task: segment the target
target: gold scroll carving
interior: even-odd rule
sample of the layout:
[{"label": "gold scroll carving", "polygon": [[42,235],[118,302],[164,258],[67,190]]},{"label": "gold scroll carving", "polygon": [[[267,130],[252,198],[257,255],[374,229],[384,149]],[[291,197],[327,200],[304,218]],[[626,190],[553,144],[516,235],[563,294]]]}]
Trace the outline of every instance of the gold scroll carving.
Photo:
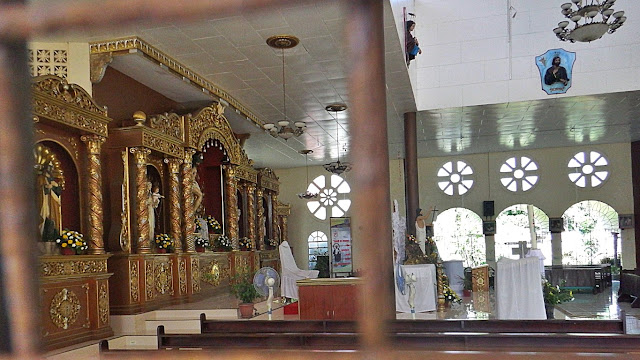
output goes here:
[{"label": "gold scroll carving", "polygon": [[213,286],[219,286],[221,282],[222,273],[220,264],[214,259],[207,267],[202,269],[202,275],[201,280]]},{"label": "gold scroll carving", "polygon": [[238,249],[237,239],[239,235],[238,222],[238,216],[237,180],[235,176],[235,167],[232,165],[226,165],[225,168],[227,169],[225,183],[227,197],[226,206],[226,223],[228,230],[228,236],[233,242],[234,249]]},{"label": "gold scroll carving", "polygon": [[263,190],[259,187],[256,192],[257,204],[257,211],[258,241],[260,249],[265,249],[264,237],[266,236],[266,228],[262,226],[264,219],[265,215],[264,213],[264,209],[262,205],[263,199]]},{"label": "gold scroll carving", "polygon": [[272,202],[271,207],[272,205],[272,209],[274,209],[272,219],[273,239],[274,239],[280,243],[281,241],[280,234],[281,236],[281,229],[279,225],[279,216],[277,216],[277,205],[278,203],[277,194],[273,194],[271,197]]},{"label": "gold scroll carving", "polygon": [[146,168],[147,164],[147,157],[151,152],[151,150],[144,148],[131,148],[130,151],[135,156],[136,168],[136,186],[137,190],[136,197],[136,210],[138,233],[137,253],[150,253],[149,233],[150,231],[148,220],[148,207],[146,203],[148,194],[151,189],[148,189]]},{"label": "gold scroll carving", "polygon": [[174,295],[173,284],[173,276],[172,269],[170,265],[169,261],[162,261],[156,260],[154,268],[155,268],[155,289],[157,294],[167,294]]},{"label": "gold scroll carving", "polygon": [[149,260],[145,260],[145,292],[147,301],[153,300],[155,296],[154,275],[154,263],[152,258],[147,259]]},{"label": "gold scroll carving", "polygon": [[105,282],[100,284],[99,288],[98,297],[98,309],[100,323],[104,325],[109,323],[109,299],[108,294],[107,283]]},{"label": "gold scroll carving", "polygon": [[192,158],[195,153],[195,149],[185,149],[184,156],[184,160],[182,170],[182,180],[184,216],[183,227],[183,234],[186,244],[185,250],[191,253],[195,253],[195,222],[194,224],[195,217],[194,198],[193,193],[191,190],[193,186],[193,182],[196,181],[194,172],[192,170]]},{"label": "gold scroll carving", "polygon": [[130,292],[131,300],[134,304],[140,300],[139,277],[139,271],[137,259],[129,262],[130,284]]},{"label": "gold scroll carving", "polygon": [[282,231],[281,238],[281,242],[284,241],[288,241],[288,217],[286,216],[282,216],[281,219]]},{"label": "gold scroll carving", "polygon": [[251,183],[257,184],[257,178],[258,172],[252,168],[247,166],[238,166],[236,169],[236,177],[239,179],[245,180]]},{"label": "gold scroll carving", "polygon": [[128,154],[126,150],[123,150],[121,154],[123,165],[123,181],[121,187],[122,194],[121,195],[122,206],[121,213],[121,229],[119,237],[119,245],[124,252],[130,252],[131,237],[130,224],[130,214],[129,191],[129,167]]},{"label": "gold scroll carving", "polygon": [[108,65],[112,62],[113,58],[112,54],[110,53],[94,54],[90,55],[90,79],[93,84],[97,84],[102,81]]},{"label": "gold scroll carving", "polygon": [[36,117],[41,117],[78,129],[94,134],[107,137],[107,124],[112,120],[107,117],[107,113],[106,109],[96,104],[89,94],[79,86],[75,84],[69,84],[62,78],[52,75],[47,75],[34,78],[34,83],[32,84],[33,96],[33,112]]},{"label": "gold scroll carving", "polygon": [[200,278],[199,259],[196,257],[192,257],[191,260],[192,293],[195,294],[200,292]]},{"label": "gold scroll carving", "polygon": [[259,187],[273,191],[277,193],[279,192],[279,181],[272,169],[267,168],[263,168],[259,170]]},{"label": "gold scroll carving", "polygon": [[102,184],[102,178],[101,174],[102,170],[100,159],[101,146],[107,139],[97,135],[91,135],[89,136],[81,136],[81,140],[87,144],[88,154],[87,185],[87,189],[89,213],[89,254],[104,254],[103,225],[103,207]]},{"label": "gold scroll carving", "polygon": [[107,272],[107,259],[91,259],[87,256],[75,256],[74,259],[68,259],[68,257],[50,256],[52,257],[41,257],[40,270],[41,275],[46,278],[48,277],[69,276],[75,275],[98,274]]},{"label": "gold scroll carving", "polygon": [[185,258],[181,257],[179,257],[178,262],[178,269],[179,291],[179,295],[183,295],[187,293],[187,273],[186,262]]},{"label": "gold scroll carving", "polygon": [[181,219],[180,194],[179,169],[182,159],[172,158],[165,158],[164,161],[168,166],[169,172],[169,206],[170,222],[169,233],[175,243],[175,253],[182,253]]},{"label": "gold scroll carving", "polygon": [[166,135],[174,138],[181,141],[184,141],[184,131],[182,117],[175,113],[164,113],[164,114],[151,115],[147,123],[148,123],[150,127]]},{"label": "gold scroll carving", "polygon": [[81,306],[79,298],[73,291],[64,288],[59,292],[53,296],[49,310],[50,317],[53,323],[60,328],[64,329],[68,329],[70,325],[74,324],[77,320]]},{"label": "gold scroll carving", "polygon": [[179,142],[175,141],[170,141],[160,136],[155,135],[147,131],[142,131],[142,146],[158,151],[162,153],[176,157],[182,157],[182,148]]},{"label": "gold scroll carving", "polygon": [[255,193],[256,187],[254,184],[248,183],[247,185],[246,183],[247,205],[248,231],[247,234],[252,243],[252,248],[256,250],[256,241],[257,239],[256,234],[255,211]]}]

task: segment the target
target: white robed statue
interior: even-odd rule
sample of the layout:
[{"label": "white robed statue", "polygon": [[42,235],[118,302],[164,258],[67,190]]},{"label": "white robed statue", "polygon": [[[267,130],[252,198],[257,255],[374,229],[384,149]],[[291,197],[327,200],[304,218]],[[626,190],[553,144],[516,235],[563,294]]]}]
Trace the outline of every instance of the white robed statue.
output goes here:
[{"label": "white robed statue", "polygon": [[157,186],[152,188],[152,183],[147,181],[147,188],[149,189],[149,193],[147,201],[148,212],[149,234],[149,241],[153,244],[154,240],[157,216],[156,215],[156,211],[158,208],[160,203],[160,199],[165,198],[159,193],[159,189]]}]

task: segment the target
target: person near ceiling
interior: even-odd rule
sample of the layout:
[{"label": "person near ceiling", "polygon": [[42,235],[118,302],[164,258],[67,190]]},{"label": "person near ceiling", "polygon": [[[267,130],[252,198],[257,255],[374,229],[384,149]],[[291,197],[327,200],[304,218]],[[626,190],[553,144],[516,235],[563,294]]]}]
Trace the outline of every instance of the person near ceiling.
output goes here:
[{"label": "person near ceiling", "polygon": [[415,29],[416,23],[409,19],[406,23],[405,46],[407,67],[409,65],[412,59],[413,61],[417,55],[423,53],[419,46],[419,43],[417,38],[413,36],[411,32]]},{"label": "person near ceiling", "polygon": [[562,83],[566,87],[570,79],[569,80],[565,67],[561,66],[561,59],[559,56],[555,56],[552,61],[552,66],[547,69],[544,77],[544,81],[546,85],[551,85],[558,82]]}]

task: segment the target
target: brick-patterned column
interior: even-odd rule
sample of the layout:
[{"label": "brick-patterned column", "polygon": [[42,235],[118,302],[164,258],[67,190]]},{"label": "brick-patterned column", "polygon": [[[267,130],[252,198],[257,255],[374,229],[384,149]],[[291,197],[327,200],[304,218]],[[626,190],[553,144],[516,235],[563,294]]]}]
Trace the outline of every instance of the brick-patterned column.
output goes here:
[{"label": "brick-patterned column", "polygon": [[184,216],[183,227],[183,237],[185,240],[185,244],[183,244],[183,249],[190,253],[195,253],[195,238],[194,240],[195,225],[194,221],[195,219],[194,198],[192,189],[194,180],[196,181],[192,168],[193,156],[197,150],[189,148],[185,150],[185,156],[182,169],[182,182]]},{"label": "brick-patterned column", "polygon": [[147,253],[151,253],[149,238],[149,234],[150,230],[148,220],[148,205],[147,207],[148,194],[150,190],[147,185],[147,158],[151,151],[150,149],[139,147],[137,148],[131,148],[130,152],[134,154],[136,167],[136,207],[137,229],[137,253],[143,254]]},{"label": "brick-patterned column", "polygon": [[103,224],[103,201],[102,190],[101,163],[100,159],[101,147],[107,138],[97,135],[87,135],[81,136],[81,140],[86,143],[87,149],[87,159],[88,166],[85,178],[87,182],[86,184],[87,204],[89,211],[89,219],[88,240],[89,254],[105,254],[103,234],[104,233]]},{"label": "brick-patterned column", "polygon": [[248,224],[247,237],[251,240],[253,249],[257,249],[256,223],[255,221],[256,217],[255,208],[255,195],[256,185],[252,183],[247,183],[245,189],[246,187],[247,205],[247,212]]},{"label": "brick-patterned column", "polygon": [[183,159],[171,158],[165,158],[164,161],[168,166],[169,172],[169,192],[168,196],[169,202],[170,225],[169,230],[170,235],[174,241],[175,245],[175,253],[181,253],[183,248],[182,240],[181,221],[180,190],[180,183],[179,178],[180,166],[183,162]]}]

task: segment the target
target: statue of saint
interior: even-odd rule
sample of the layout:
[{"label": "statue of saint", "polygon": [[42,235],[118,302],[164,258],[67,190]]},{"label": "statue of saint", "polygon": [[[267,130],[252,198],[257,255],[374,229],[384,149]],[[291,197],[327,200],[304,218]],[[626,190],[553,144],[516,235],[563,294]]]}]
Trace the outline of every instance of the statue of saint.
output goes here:
[{"label": "statue of saint", "polygon": [[192,191],[194,198],[194,211],[196,214],[200,212],[200,208],[202,204],[203,196],[204,195],[197,180],[198,176],[196,167],[193,167],[191,171],[192,171],[193,181],[192,187]]},{"label": "statue of saint", "polygon": [[153,244],[155,234],[156,222],[156,211],[158,208],[160,203],[160,199],[165,197],[159,193],[159,186],[154,186],[152,190],[152,183],[147,181],[147,186],[149,190],[149,195],[147,200],[148,212],[149,234],[149,239]]},{"label": "statue of saint", "polygon": [[43,240],[48,241],[53,241],[62,231],[61,197],[62,187],[54,177],[54,166],[52,162],[48,162],[41,170],[37,178],[37,183],[39,194],[40,218],[39,229]]},{"label": "statue of saint", "polygon": [[415,223],[416,231],[416,238],[421,249],[426,255],[425,248],[425,244],[427,237],[427,226],[432,226],[431,219],[432,214],[434,209],[435,208],[431,207],[426,215],[422,215],[422,209],[418,208],[416,212],[416,219]]}]

